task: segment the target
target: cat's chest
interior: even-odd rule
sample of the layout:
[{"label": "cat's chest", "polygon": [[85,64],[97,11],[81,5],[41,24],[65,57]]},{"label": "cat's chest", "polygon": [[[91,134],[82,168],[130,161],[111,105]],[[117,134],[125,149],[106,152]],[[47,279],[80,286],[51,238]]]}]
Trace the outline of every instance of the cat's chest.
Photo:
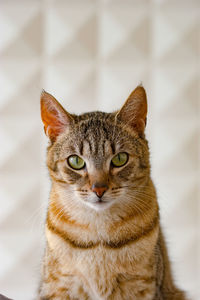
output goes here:
[{"label": "cat's chest", "polygon": [[121,281],[127,282],[133,280],[130,287],[130,291],[135,290],[135,284],[137,284],[138,278],[145,278],[154,276],[153,263],[149,263],[150,261],[152,250],[150,246],[152,241],[156,238],[156,234],[142,240],[115,248],[109,247],[105,243],[101,243],[90,248],[73,247],[57,235],[53,234],[49,232],[48,238],[49,244],[54,253],[57,257],[59,262],[59,268],[62,274],[70,274],[79,278],[86,291],[91,297],[91,299],[107,299],[109,295],[111,295],[113,290],[118,286]]},{"label": "cat's chest", "polygon": [[145,258],[141,261],[137,261],[134,256],[134,252],[130,249],[134,247],[129,246],[116,250],[106,249],[102,247],[97,248],[94,252],[86,251],[83,255],[81,264],[79,266],[81,272],[83,276],[88,282],[89,287],[88,291],[94,295],[92,296],[99,300],[102,299],[110,299],[109,297],[113,292],[116,289],[121,285],[124,287],[128,281],[128,285],[127,289],[130,289],[130,293],[134,290],[136,293],[136,290],[141,288],[141,282],[140,277],[143,283],[143,278],[151,278],[155,276],[153,266],[153,262],[150,262],[151,258]]},{"label": "cat's chest", "polygon": [[118,274],[126,272],[132,274],[136,274],[141,267],[145,265],[154,250],[154,246],[156,242],[158,233],[158,227],[147,235],[138,240],[129,242],[129,239],[127,244],[120,243],[116,244],[112,242],[101,239],[93,242],[94,243],[86,243],[87,248],[84,243],[75,244],[69,243],[69,241],[62,238],[48,229],[46,233],[48,242],[50,247],[58,258],[63,268],[79,271],[87,277],[91,277],[95,278],[96,274],[99,277],[106,278],[106,276],[114,276]]}]

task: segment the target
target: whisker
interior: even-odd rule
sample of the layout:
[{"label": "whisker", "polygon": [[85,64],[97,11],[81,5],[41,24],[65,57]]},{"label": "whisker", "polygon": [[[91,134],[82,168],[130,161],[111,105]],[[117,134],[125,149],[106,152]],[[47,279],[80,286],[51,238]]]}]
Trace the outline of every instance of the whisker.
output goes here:
[{"label": "whisker", "polygon": [[152,195],[148,193],[139,191],[137,190],[130,190],[126,192],[131,195],[132,195],[136,194],[140,196],[144,196],[150,198],[150,199],[154,199],[157,197],[154,195]]},{"label": "whisker", "polygon": [[[60,220],[65,214],[65,208],[64,205],[61,209],[59,208],[55,209],[54,221],[55,225],[59,225],[58,224]],[[54,204],[53,206],[55,206]]]},{"label": "whisker", "polygon": [[33,211],[33,212],[25,222],[25,224],[31,221],[31,220],[39,215],[39,213],[43,212],[43,209],[46,208],[47,208],[48,204],[46,203],[42,203],[38,208],[37,207],[35,211]]},{"label": "whisker", "polygon": [[143,200],[143,199],[136,197],[133,195],[128,193],[128,194],[132,200],[136,200],[135,204],[134,202],[134,207],[138,207],[136,208],[141,211],[144,216],[145,212],[144,210],[152,208],[152,204]]},{"label": "whisker", "polygon": [[152,199],[156,199],[156,196],[155,195],[151,195],[147,193],[135,191],[132,193],[135,194],[139,196],[143,196],[147,199],[154,200]]}]

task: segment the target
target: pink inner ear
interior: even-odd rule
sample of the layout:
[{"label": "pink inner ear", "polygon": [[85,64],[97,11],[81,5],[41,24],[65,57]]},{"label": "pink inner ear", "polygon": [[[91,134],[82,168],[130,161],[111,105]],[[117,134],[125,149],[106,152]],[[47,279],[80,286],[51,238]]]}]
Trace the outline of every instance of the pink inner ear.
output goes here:
[{"label": "pink inner ear", "polygon": [[66,124],[59,119],[58,113],[56,110],[52,110],[54,111],[48,112],[50,113],[46,112],[45,113],[43,120],[46,134],[52,139],[55,140],[57,136],[61,134],[64,131]]},{"label": "pink inner ear", "polygon": [[[46,135],[48,135],[51,140],[54,141],[55,141],[56,137],[62,133],[66,127],[67,123],[69,123],[68,117],[64,110],[61,106],[59,107],[52,107],[51,102],[49,106],[49,102],[41,101],[41,114],[42,120],[44,124],[44,128]],[[56,103],[55,103],[55,105],[60,105]],[[58,110],[60,109],[61,111]]]}]

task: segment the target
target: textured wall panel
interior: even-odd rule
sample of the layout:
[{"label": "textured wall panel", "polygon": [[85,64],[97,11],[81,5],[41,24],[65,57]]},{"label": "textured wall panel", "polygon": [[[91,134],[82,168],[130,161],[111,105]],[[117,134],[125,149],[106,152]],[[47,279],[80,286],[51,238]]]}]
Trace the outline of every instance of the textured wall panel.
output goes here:
[{"label": "textured wall panel", "polygon": [[179,286],[187,290],[193,300],[200,300],[199,288],[200,250],[199,222],[200,210],[199,200],[200,196],[200,72],[200,1],[161,0],[40,0],[0,0],[0,81],[1,85],[0,108],[0,231],[0,292],[17,300],[34,299],[39,279],[39,271],[43,248],[43,227],[49,191],[48,175],[45,165],[45,148],[48,140],[44,137],[39,108],[39,95],[42,88],[54,94],[69,111],[79,113],[98,109],[109,111],[119,108],[130,92],[141,81],[146,88],[149,100],[149,114],[147,132],[150,142],[153,178],[157,187],[163,226],[167,239],[176,280]]}]

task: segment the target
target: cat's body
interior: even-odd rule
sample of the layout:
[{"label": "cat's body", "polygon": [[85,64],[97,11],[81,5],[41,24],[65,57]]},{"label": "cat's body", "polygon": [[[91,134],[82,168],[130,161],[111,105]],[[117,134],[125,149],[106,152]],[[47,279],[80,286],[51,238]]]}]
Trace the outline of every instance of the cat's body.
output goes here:
[{"label": "cat's body", "polygon": [[42,279],[38,299],[43,300],[53,299],[58,300],[145,300],[186,300],[184,294],[176,288],[173,282],[166,250],[159,223],[159,212],[155,189],[150,177],[150,172],[148,146],[143,133],[146,119],[146,97],[143,87],[138,87],[131,95],[123,107],[119,112],[109,114],[98,112],[90,113],[79,116],[69,115],[52,96],[44,92],[42,96],[42,118],[45,126],[45,130],[51,141],[48,151],[47,163],[52,181],[52,186],[46,224],[46,233],[47,243],[44,257]]}]

